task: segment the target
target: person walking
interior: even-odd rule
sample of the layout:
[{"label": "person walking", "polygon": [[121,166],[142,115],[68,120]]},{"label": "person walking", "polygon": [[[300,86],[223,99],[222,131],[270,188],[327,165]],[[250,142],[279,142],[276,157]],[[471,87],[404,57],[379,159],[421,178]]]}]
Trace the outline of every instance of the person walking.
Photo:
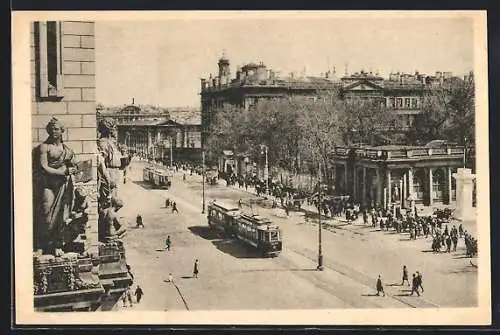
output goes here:
[{"label": "person walking", "polygon": [[136,218],[136,228],[140,228],[140,227],[144,228],[143,220],[141,215],[139,213]]},{"label": "person walking", "polygon": [[143,294],[144,296],[144,293],[142,289],[138,284],[137,287],[135,291],[135,294],[137,303],[140,303],[140,299],[141,301]]},{"label": "person walking", "polygon": [[199,268],[199,263],[198,259],[196,259],[194,264],[193,273],[193,278],[198,278]]},{"label": "person walking", "polygon": [[170,251],[171,245],[171,239],[170,235],[168,235],[166,241],[166,247],[167,251]]},{"label": "person walking", "polygon": [[363,221],[364,225],[368,225],[368,214],[366,209],[364,209],[363,212]]},{"label": "person walking", "polygon": [[125,292],[126,297],[129,303],[130,307],[133,307],[132,294],[130,290],[130,286],[129,288],[128,286]]},{"label": "person walking", "polygon": [[408,278],[408,271],[406,265],[404,265],[403,268],[403,273],[401,286],[403,286],[405,281],[406,281],[408,286],[410,286],[410,284]]},{"label": "person walking", "polygon": [[172,204],[172,213],[177,212],[175,213],[179,213],[178,209],[177,208],[177,207],[175,200]]},{"label": "person walking", "polygon": [[165,206],[166,208],[170,207],[170,203],[171,203],[169,198],[168,197],[165,201]]},{"label": "person walking", "polygon": [[422,274],[418,271],[416,271],[418,284],[417,288],[420,288],[422,291],[423,294],[424,290],[424,289],[422,285]]},{"label": "person walking", "polygon": [[376,283],[377,295],[378,296],[381,294],[379,293],[383,293],[384,298],[385,296],[385,294],[382,281],[381,278],[381,276],[379,275]]},{"label": "person walking", "polygon": [[242,201],[241,197],[238,201],[238,206],[241,210],[242,206]]},{"label": "person walking", "polygon": [[410,296],[413,296],[414,291],[417,295],[418,296],[420,296],[420,294],[418,290],[419,283],[418,282],[418,278],[417,278],[415,273],[413,274],[412,285],[412,290]]}]

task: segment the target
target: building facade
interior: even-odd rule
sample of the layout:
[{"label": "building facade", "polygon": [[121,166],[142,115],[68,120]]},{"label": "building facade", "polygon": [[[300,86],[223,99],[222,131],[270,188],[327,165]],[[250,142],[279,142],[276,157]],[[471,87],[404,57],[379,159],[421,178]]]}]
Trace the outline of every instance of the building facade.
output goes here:
[{"label": "building facade", "polygon": [[462,78],[455,77],[449,72],[437,72],[433,75],[420,74],[417,70],[414,74],[402,73],[391,73],[386,79],[375,73],[362,71],[338,77],[335,71],[328,71],[320,76],[291,75],[287,77],[282,77],[262,63],[250,63],[237,68],[235,77],[231,78],[230,61],[224,56],[218,60],[218,74],[201,79],[201,106],[203,138],[208,135],[209,126],[214,121],[214,113],[219,109],[227,105],[237,108],[247,109],[256,105],[259,100],[264,99],[282,98],[297,95],[314,97],[318,94],[318,90],[338,90],[342,99],[358,99],[379,101],[381,105],[399,116],[401,122],[397,124],[398,129],[405,131],[409,129],[418,115],[422,113],[425,93],[431,90],[445,86],[454,80],[462,80]]},{"label": "building facade", "polygon": [[173,161],[180,160],[201,161],[201,124],[199,111],[187,108],[154,109],[146,107],[134,105],[127,105],[117,111],[110,112],[100,111],[99,118],[107,116],[114,118],[117,122],[118,132],[118,142],[125,145],[132,153],[169,163],[171,156]]},{"label": "building facade", "polygon": [[386,207],[394,203],[400,204],[403,208],[408,208],[412,202],[429,206],[437,204],[451,204],[455,199],[455,182],[452,176],[458,169],[464,166],[464,147],[442,145],[434,147],[430,146],[419,147],[413,146],[346,147],[338,147],[333,154],[332,160],[334,168],[335,186],[338,193],[351,195],[354,199],[363,205],[377,205]]},{"label": "building facade", "polygon": [[302,76],[297,76],[293,74],[286,78],[282,78],[275,72],[262,63],[249,63],[237,68],[235,77],[231,78],[230,64],[229,60],[224,56],[218,60],[218,75],[201,78],[201,117],[202,139],[208,134],[209,128],[214,119],[214,115],[217,110],[226,106],[245,109],[251,108],[256,105],[259,100],[266,99],[282,98],[294,95],[311,96],[316,96],[318,89],[332,89],[338,86],[334,73],[327,72],[324,77]]},{"label": "building facade", "polygon": [[[39,196],[42,188],[47,189],[47,180],[53,180],[54,176],[40,177],[39,168],[40,156],[39,145],[48,138],[46,126],[54,116],[64,128],[62,135],[63,143],[74,152],[85,177],[72,177],[73,187],[66,188],[65,198],[71,198],[70,206],[80,203],[83,207],[81,196],[89,206],[85,209],[73,207],[68,211],[83,210],[81,216],[70,215],[66,220],[64,233],[77,232],[79,237],[70,241],[65,241],[62,247],[62,255],[57,252],[34,250],[33,256],[34,282],[34,306],[36,311],[93,311],[111,302],[111,306],[132,282],[125,266],[125,251],[121,243],[99,243],[97,163],[97,129],[95,91],[95,71],[94,22],[80,21],[41,21],[31,23],[31,88],[32,102],[31,117],[32,121],[33,205],[34,240],[41,238],[50,241],[53,232],[38,209],[41,201],[48,200]],[[77,192],[80,200],[76,200]],[[61,202],[60,206],[68,205]],[[43,235],[37,231],[43,231]]]}]

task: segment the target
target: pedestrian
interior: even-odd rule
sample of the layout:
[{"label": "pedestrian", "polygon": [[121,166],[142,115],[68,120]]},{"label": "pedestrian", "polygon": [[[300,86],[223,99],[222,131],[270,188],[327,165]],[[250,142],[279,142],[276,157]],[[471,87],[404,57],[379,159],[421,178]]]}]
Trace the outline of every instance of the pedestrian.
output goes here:
[{"label": "pedestrian", "polygon": [[127,287],[126,292],[125,291],[127,299],[129,303],[130,307],[133,307],[132,295],[130,289],[130,287]]},{"label": "pedestrian", "polygon": [[143,220],[141,215],[139,213],[136,218],[136,228],[140,228],[140,227],[144,228]]},{"label": "pedestrian", "polygon": [[167,209],[170,205],[170,200],[168,197],[165,202],[165,206]]},{"label": "pedestrian", "polygon": [[415,273],[413,274],[412,285],[412,290],[410,295],[413,296],[414,291],[417,295],[418,296],[420,296],[420,294],[418,290],[419,283],[418,282],[418,278],[417,278]]},{"label": "pedestrian", "polygon": [[167,251],[170,251],[171,245],[171,240],[170,235],[168,235],[166,241],[166,247]]},{"label": "pedestrian", "polygon": [[446,235],[445,238],[446,238],[446,242],[447,252],[450,253],[451,251],[452,239],[450,235]]},{"label": "pedestrian", "polygon": [[184,172],[183,177],[183,181],[186,181],[186,175]]},{"label": "pedestrian", "polygon": [[123,307],[127,307],[126,303],[127,299],[126,292],[123,293],[121,298],[122,298]]},{"label": "pedestrian", "polygon": [[193,278],[198,278],[199,268],[199,264],[198,259],[196,259],[194,264],[193,273]]},{"label": "pedestrian", "polygon": [[366,208],[363,212],[363,221],[364,225],[367,225],[368,223],[368,214]]},{"label": "pedestrian", "polygon": [[405,281],[407,282],[408,286],[410,286],[410,284],[408,278],[408,271],[406,265],[404,265],[403,268],[403,273],[401,286],[403,286]]},{"label": "pedestrian", "polygon": [[238,201],[238,206],[241,210],[242,206],[242,201],[241,197]]},{"label": "pedestrian", "polygon": [[417,275],[418,284],[417,288],[420,288],[422,291],[423,294],[424,290],[424,289],[422,285],[422,274],[418,271],[416,271]]},{"label": "pedestrian", "polygon": [[138,284],[137,287],[135,291],[135,293],[137,304],[138,302],[139,304],[141,299],[144,294],[144,293],[142,289]]},{"label": "pedestrian", "polygon": [[177,212],[175,213],[179,213],[178,209],[177,208],[177,207],[175,200],[172,204],[172,213]]},{"label": "pedestrian", "polygon": [[384,297],[385,295],[385,294],[381,278],[381,277],[379,274],[376,285],[377,292],[377,296],[379,296],[382,291],[383,295]]}]

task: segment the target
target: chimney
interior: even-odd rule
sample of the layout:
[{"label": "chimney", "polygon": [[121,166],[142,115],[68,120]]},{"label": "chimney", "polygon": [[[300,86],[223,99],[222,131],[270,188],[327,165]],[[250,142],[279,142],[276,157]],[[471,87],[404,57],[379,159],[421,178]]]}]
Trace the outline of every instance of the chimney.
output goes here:
[{"label": "chimney", "polygon": [[135,99],[133,96],[132,101],[132,105],[134,105]]}]

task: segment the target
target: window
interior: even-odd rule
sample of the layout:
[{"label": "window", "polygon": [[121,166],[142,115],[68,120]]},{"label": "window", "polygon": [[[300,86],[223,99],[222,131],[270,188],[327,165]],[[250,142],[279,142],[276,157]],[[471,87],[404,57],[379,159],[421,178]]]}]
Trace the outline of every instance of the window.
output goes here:
[{"label": "window", "polygon": [[411,101],[411,107],[413,108],[417,108],[418,106],[418,99],[416,98],[412,98]]},{"label": "window", "polygon": [[405,108],[410,108],[410,98],[405,98]]},{"label": "window", "polygon": [[401,98],[396,98],[396,107],[398,108],[402,108],[403,104],[403,99]]},{"label": "window", "polygon": [[35,44],[36,84],[38,97],[42,99],[53,99],[62,98],[62,83],[61,30],[61,22],[51,21],[42,21],[34,23]]}]

